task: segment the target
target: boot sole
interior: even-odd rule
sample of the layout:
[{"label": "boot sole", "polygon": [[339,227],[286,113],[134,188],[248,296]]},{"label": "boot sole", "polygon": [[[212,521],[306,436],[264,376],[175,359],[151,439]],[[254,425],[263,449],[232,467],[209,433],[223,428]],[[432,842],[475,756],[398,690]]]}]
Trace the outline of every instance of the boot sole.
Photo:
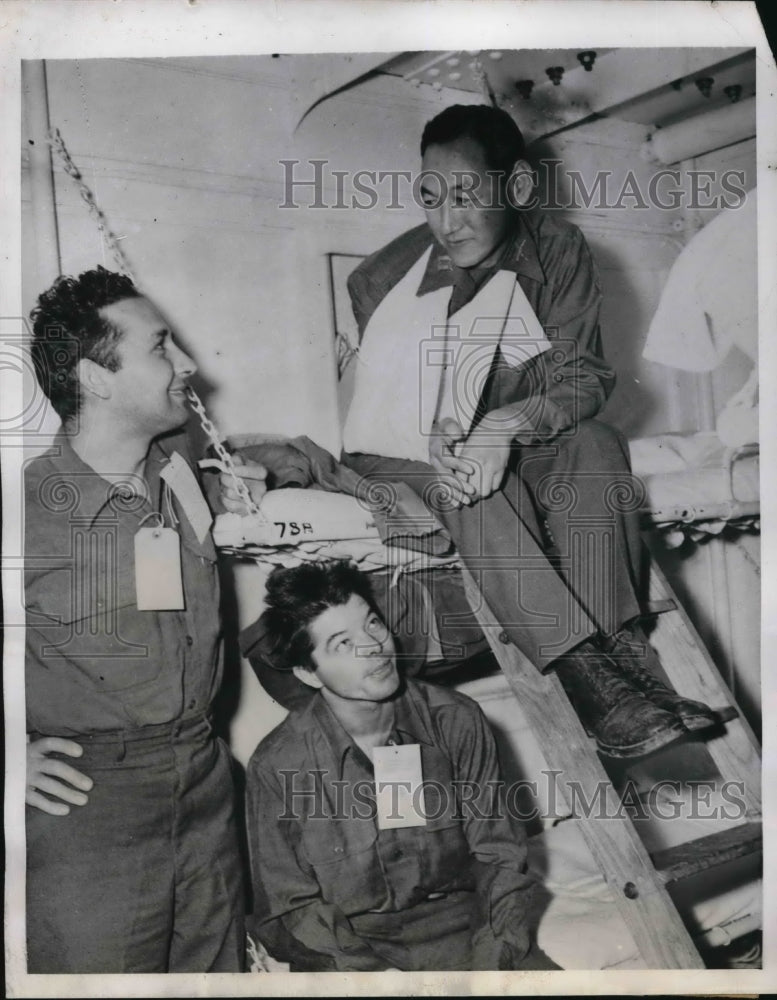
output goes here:
[{"label": "boot sole", "polygon": [[617,758],[627,758],[644,756],[657,750],[679,741],[688,736],[688,732],[686,728],[679,726],[675,729],[670,729],[656,734],[652,737],[637,743],[626,746],[610,746],[603,744],[597,740],[597,747],[606,756]]},{"label": "boot sole", "polygon": [[651,697],[650,693],[643,691],[643,696],[660,708],[677,716],[687,731],[696,732],[709,728],[720,726],[723,720],[711,710],[705,710],[705,706],[701,705],[695,711],[692,705],[688,710],[684,711],[679,707],[676,699],[666,699],[659,697]]},{"label": "boot sole", "polygon": [[664,710],[675,714],[686,729],[691,732],[696,732],[701,730],[720,726],[722,721],[719,716],[711,711],[706,712],[701,710],[695,712],[691,711],[684,712],[670,702],[663,703],[656,699],[652,702]]},{"label": "boot sole", "polygon": [[716,727],[721,725],[720,720],[714,716],[685,716],[679,715],[681,720],[686,729],[690,732],[697,732],[706,729]]},{"label": "boot sole", "polygon": [[688,730],[694,732],[709,728],[719,728],[739,717],[739,713],[735,707],[729,705],[717,710],[710,709],[709,713],[700,713],[697,715],[689,715],[683,716],[680,712],[678,715],[685,726]]}]

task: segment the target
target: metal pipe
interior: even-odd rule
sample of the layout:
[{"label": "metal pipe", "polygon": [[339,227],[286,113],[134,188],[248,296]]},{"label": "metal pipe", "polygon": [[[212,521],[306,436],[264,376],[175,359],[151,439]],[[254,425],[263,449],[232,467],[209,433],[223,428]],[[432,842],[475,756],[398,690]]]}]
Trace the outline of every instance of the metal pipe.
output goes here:
[{"label": "metal pipe", "polygon": [[642,158],[648,161],[671,164],[721,148],[754,136],[756,132],[756,99],[753,97],[735,104],[729,104],[657,130],[650,137],[641,148]]}]

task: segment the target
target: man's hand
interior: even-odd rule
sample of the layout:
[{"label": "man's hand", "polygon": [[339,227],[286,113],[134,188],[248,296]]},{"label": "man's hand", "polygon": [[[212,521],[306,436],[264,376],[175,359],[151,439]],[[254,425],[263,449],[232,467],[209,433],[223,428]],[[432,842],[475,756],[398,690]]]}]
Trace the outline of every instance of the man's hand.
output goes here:
[{"label": "man's hand", "polygon": [[[469,436],[459,450],[459,459],[473,468],[466,481],[471,490],[470,495],[473,502],[487,497],[498,490],[502,484],[509,459],[512,437],[507,433],[497,433],[479,426]],[[456,474],[459,478],[462,474],[457,470]]]},{"label": "man's hand", "polygon": [[45,737],[27,744],[27,775],[25,800],[27,804],[51,815],[62,816],[69,814],[71,805],[84,806],[88,801],[87,792],[93,788],[93,780],[62,760],[49,758],[47,754],[56,753],[78,758],[83,752],[81,746],[72,740],[56,737]]},{"label": "man's hand", "polygon": [[433,426],[430,437],[429,452],[430,463],[450,492],[451,500],[458,505],[470,503],[475,491],[474,485],[470,483],[469,477],[475,469],[471,462],[462,459],[457,452],[457,445],[466,437],[460,423],[451,418],[446,418]]},{"label": "man's hand", "polygon": [[[266,468],[259,463],[250,459],[244,459],[240,463],[234,462],[236,472],[246,485],[252,500],[255,504],[259,505],[267,490],[266,482],[267,474]],[[222,504],[227,511],[244,515],[249,513],[245,502],[241,499],[231,475],[225,472],[221,474],[219,481],[221,491],[220,496]]]}]

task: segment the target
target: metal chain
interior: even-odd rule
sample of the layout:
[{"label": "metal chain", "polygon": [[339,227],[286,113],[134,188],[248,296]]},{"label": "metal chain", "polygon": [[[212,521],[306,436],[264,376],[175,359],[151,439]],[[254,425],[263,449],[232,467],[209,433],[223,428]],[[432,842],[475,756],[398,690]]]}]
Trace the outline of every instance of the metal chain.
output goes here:
[{"label": "metal chain", "polygon": [[[130,262],[119,244],[118,239],[112,231],[104,214],[97,204],[93,194],[73,160],[59,130],[54,128],[49,131],[48,141],[54,152],[59,158],[65,171],[75,182],[82,198],[103,237],[104,242],[120,271],[135,280]],[[261,520],[266,520],[253,500],[245,483],[237,474],[232,457],[223,445],[215,425],[208,417],[203,404],[194,389],[187,385],[186,393],[192,408],[196,414],[203,429],[226,472],[232,477],[235,489],[251,514],[258,515]]]},{"label": "metal chain", "polygon": [[80,171],[72,159],[59,130],[55,128],[49,131],[48,141],[52,148],[59,158],[65,171],[75,182],[82,198],[86,204],[89,212],[96,224],[103,237],[104,242],[112,257],[121,272],[133,278],[131,266],[119,243],[117,238],[110,228],[104,214],[97,204],[92,192],[84,180]]},{"label": "metal chain", "polygon": [[191,406],[198,417],[202,428],[208,437],[212,446],[224,468],[224,471],[230,475],[237,493],[245,504],[250,514],[259,515],[260,520],[266,521],[259,508],[253,500],[245,483],[236,471],[232,456],[225,448],[214,424],[207,415],[203,404],[196,392],[191,386],[187,385],[185,390]]}]

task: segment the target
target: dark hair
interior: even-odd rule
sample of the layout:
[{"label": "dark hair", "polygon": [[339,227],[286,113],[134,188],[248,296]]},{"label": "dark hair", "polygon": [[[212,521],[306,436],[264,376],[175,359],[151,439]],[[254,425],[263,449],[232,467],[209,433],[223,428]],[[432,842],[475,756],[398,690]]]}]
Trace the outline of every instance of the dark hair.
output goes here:
[{"label": "dark hair", "polygon": [[455,105],[445,109],[425,125],[421,141],[421,153],[422,157],[429,145],[444,145],[462,138],[469,138],[477,142],[483,151],[488,169],[509,175],[515,162],[526,157],[525,142],[519,127],[506,111],[486,105]]},{"label": "dark hair", "polygon": [[30,314],[33,325],[31,355],[39,384],[64,423],[76,415],[80,407],[81,397],[77,366],[79,359],[89,359],[114,372],[120,364],[115,348],[123,331],[99,315],[99,310],[118,301],[141,296],[130,277],[98,266],[95,270],[86,271],[76,278],[60,276],[48,290],[40,295],[36,306]]},{"label": "dark hair", "polygon": [[314,646],[308,628],[311,623],[329,608],[346,604],[354,594],[362,598],[375,610],[374,598],[368,578],[354,566],[344,561],[330,563],[307,563],[291,568],[275,568],[267,580],[266,609],[261,616],[265,631],[265,648],[272,664],[281,670],[303,665],[313,671],[315,664],[311,657]]}]

